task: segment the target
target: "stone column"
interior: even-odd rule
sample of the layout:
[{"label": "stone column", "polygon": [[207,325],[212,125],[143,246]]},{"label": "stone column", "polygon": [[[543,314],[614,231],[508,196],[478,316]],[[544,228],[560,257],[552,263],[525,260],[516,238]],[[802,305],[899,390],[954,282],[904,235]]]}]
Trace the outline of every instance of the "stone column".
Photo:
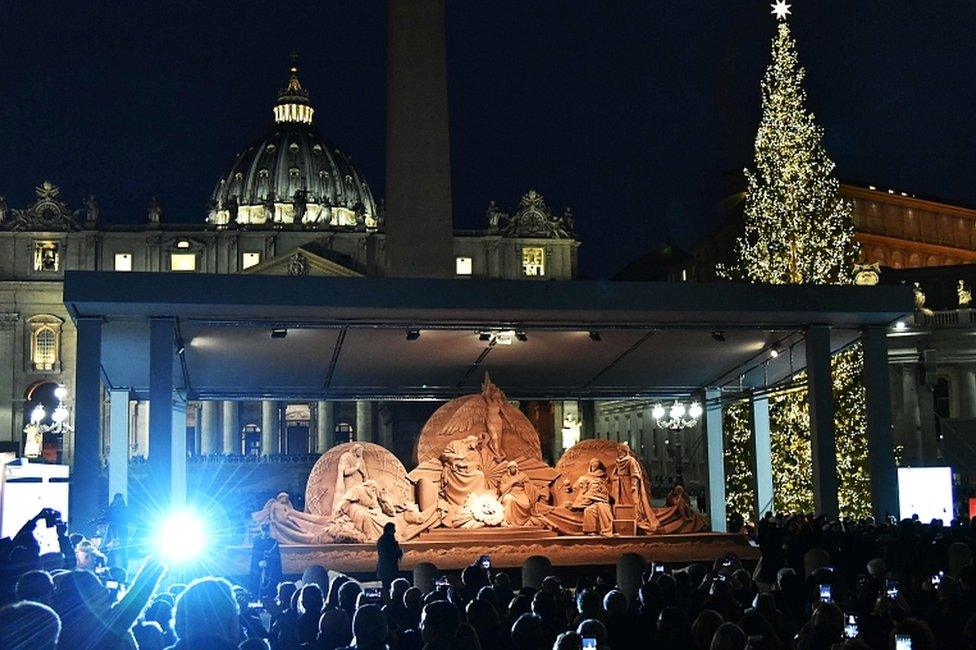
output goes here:
[{"label": "stone column", "polygon": [[16,313],[0,313],[0,440],[20,441],[22,437],[20,427],[16,425],[14,397],[14,376],[16,352],[15,347],[15,329],[19,318]]},{"label": "stone column", "polygon": [[905,418],[906,436],[905,454],[903,460],[907,464],[922,464],[924,456],[922,447],[919,402],[919,389],[914,368],[911,364],[904,364],[899,367],[901,371],[901,385],[903,401],[903,410]]},{"label": "stone column", "polygon": [[220,402],[209,400],[201,402],[202,406],[200,421],[200,455],[208,455],[219,451],[219,434],[218,430],[220,417]]},{"label": "stone column", "polygon": [[393,429],[392,414],[385,404],[381,404],[376,413],[378,433],[378,443],[385,448],[392,451],[393,447]]},{"label": "stone column", "polygon": [[171,466],[171,507],[180,508],[186,505],[187,481],[187,467],[186,402],[174,394],[171,409],[172,431]]},{"label": "stone column", "polygon": [[228,454],[241,455],[241,449],[239,415],[238,402],[231,400],[223,400],[222,426],[223,432],[221,449],[223,454]]},{"label": "stone column", "polygon": [[958,417],[968,419],[976,418],[976,367],[972,364],[964,364],[959,367],[960,382],[959,383],[959,413]]},{"label": "stone column", "polygon": [[717,532],[727,532],[726,497],[726,488],[724,458],[723,411],[720,400],[721,394],[719,389],[707,389],[705,393],[704,406],[705,410],[704,423],[706,439],[706,448],[708,475],[708,491],[709,515],[712,531]]},{"label": "stone column", "polygon": [[838,496],[838,481],[836,467],[836,449],[830,357],[830,331],[828,327],[818,325],[808,328],[805,339],[808,395],[810,419],[814,504],[815,514],[823,514],[829,519],[836,519],[839,513]]},{"label": "stone column", "polygon": [[149,448],[149,401],[135,401],[134,407],[136,418],[136,453],[144,458],[148,458]]},{"label": "stone column", "polygon": [[319,453],[324,453],[333,446],[334,442],[335,418],[334,404],[331,402],[320,400],[317,404],[316,435],[316,451]]},{"label": "stone column", "polygon": [[262,455],[270,455],[279,453],[278,445],[279,441],[278,420],[278,407],[276,402],[271,400],[262,400],[262,442],[261,451]]},{"label": "stone column", "polygon": [[150,492],[156,495],[157,504],[165,510],[173,497],[172,491],[173,415],[172,407],[173,393],[174,319],[170,317],[150,318],[149,383],[150,403],[149,426],[149,442],[150,452],[148,461],[150,484]]},{"label": "stone column", "polygon": [[771,443],[768,399],[764,397],[760,398],[753,396],[751,400],[753,459],[753,473],[756,485],[755,500],[756,521],[760,520],[766,511],[773,510],[772,504],[774,499],[771,454]]},{"label": "stone column", "polygon": [[77,318],[74,430],[74,454],[71,481],[69,516],[72,530],[91,535],[95,528],[87,523],[100,515],[99,498],[101,395],[101,318]]},{"label": "stone column", "polygon": [[886,330],[880,327],[868,327],[863,331],[862,340],[864,357],[863,378],[866,396],[866,417],[873,514],[879,522],[885,515],[898,513],[898,492],[891,419],[891,399],[889,387],[888,351]]},{"label": "stone column", "polygon": [[360,400],[356,402],[356,440],[360,442],[374,442],[374,422],[372,402]]},{"label": "stone column", "polygon": [[595,404],[593,400],[581,400],[579,404],[580,408],[581,424],[581,440],[586,439],[591,439],[595,438]]},{"label": "stone column", "polygon": [[109,391],[110,397],[109,428],[110,435],[109,452],[109,499],[114,498],[115,493],[120,493],[128,502],[127,481],[129,454],[129,438],[130,434],[129,405],[130,396],[128,389],[114,389]]}]

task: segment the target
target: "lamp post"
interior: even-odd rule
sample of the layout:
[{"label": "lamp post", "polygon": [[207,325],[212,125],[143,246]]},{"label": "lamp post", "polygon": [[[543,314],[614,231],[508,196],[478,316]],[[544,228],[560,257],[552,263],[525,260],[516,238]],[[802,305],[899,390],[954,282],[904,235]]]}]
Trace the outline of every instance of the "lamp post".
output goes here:
[{"label": "lamp post", "polygon": [[42,404],[38,403],[31,412],[29,424],[23,429],[26,436],[24,450],[24,457],[35,458],[41,456],[43,452],[43,438],[44,434],[62,435],[73,431],[73,427],[68,423],[70,413],[64,402],[67,395],[67,390],[63,384],[59,384],[54,391],[54,395],[58,400],[58,404],[51,414],[51,424],[44,424],[47,414]]},{"label": "lamp post", "polygon": [[661,404],[656,404],[652,409],[652,415],[658,428],[670,430],[674,433],[676,460],[676,484],[683,484],[682,437],[679,433],[684,429],[696,426],[702,416],[703,410],[699,402],[694,401],[688,406],[677,400],[667,409]]}]

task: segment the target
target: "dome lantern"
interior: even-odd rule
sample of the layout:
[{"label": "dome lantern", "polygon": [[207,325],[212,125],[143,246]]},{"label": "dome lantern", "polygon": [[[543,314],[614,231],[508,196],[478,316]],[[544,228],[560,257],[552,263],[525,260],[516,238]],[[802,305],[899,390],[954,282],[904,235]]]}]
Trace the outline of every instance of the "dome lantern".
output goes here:
[{"label": "dome lantern", "polygon": [[286,88],[279,92],[278,99],[274,108],[275,123],[293,122],[298,123],[311,124],[314,110],[310,103],[308,91],[302,87],[298,78],[297,55],[293,52],[291,56],[290,77]]}]

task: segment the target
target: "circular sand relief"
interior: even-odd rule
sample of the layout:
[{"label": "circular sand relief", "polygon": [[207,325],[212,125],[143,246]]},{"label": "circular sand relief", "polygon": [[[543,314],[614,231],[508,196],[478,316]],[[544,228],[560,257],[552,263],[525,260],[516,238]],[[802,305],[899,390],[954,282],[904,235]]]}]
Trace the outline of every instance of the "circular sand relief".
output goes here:
[{"label": "circular sand relief", "polygon": [[634,454],[632,449],[627,445],[604,439],[587,439],[576,443],[563,454],[557,463],[555,469],[558,474],[554,489],[555,490],[567,480],[572,485],[581,476],[587,473],[590,460],[596,458],[604,463],[608,477],[616,464],[617,453],[619,449],[623,448],[637,460],[645,478],[648,474],[641,459]]},{"label": "circular sand relief", "polygon": [[486,377],[481,392],[456,398],[439,407],[429,419],[420,432],[415,451],[418,464],[431,460],[436,461],[450,442],[472,435],[478,436],[483,445],[489,442],[492,428],[498,433],[500,450],[506,459],[512,460],[521,458],[542,459],[539,435],[530,421],[520,410],[509,402],[504,393]]},{"label": "circular sand relief", "polygon": [[382,446],[370,443],[348,442],[333,447],[320,457],[312,469],[306,486],[305,507],[307,512],[319,515],[330,515],[335,496],[338,467],[341,456],[358,445],[363,447],[363,457],[368,479],[377,481],[386,491],[392,503],[414,503],[414,490],[403,465],[392,453]]}]

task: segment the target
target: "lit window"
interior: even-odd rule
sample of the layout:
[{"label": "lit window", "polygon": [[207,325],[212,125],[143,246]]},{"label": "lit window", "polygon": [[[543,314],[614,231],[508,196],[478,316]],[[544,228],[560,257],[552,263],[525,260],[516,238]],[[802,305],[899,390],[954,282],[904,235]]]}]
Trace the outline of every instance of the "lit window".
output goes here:
[{"label": "lit window", "polygon": [[114,257],[114,271],[132,271],[132,253],[116,253]]},{"label": "lit window", "polygon": [[468,257],[456,257],[456,275],[472,275],[472,258]]},{"label": "lit window", "polygon": [[258,265],[261,261],[261,252],[244,252],[242,256],[242,262],[241,266],[242,270]]},{"label": "lit window", "polygon": [[32,351],[32,363],[35,370],[52,370],[57,362],[57,337],[55,332],[50,327],[43,327],[35,330]]},{"label": "lit window", "polygon": [[522,249],[522,260],[523,272],[525,276],[545,276],[545,253],[543,248],[537,247],[526,247]]},{"label": "lit window", "polygon": [[191,272],[196,270],[196,255],[193,253],[171,253],[171,270],[181,272]]},{"label": "lit window", "polygon": [[60,270],[60,246],[58,242],[50,241],[37,241],[34,245],[34,270],[44,272],[56,272]]}]

